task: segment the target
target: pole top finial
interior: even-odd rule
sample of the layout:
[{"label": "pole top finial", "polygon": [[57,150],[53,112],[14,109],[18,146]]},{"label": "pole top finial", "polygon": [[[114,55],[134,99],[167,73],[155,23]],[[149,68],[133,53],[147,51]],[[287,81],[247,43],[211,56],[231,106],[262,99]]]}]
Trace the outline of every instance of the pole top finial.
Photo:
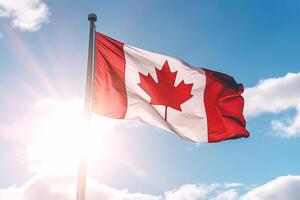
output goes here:
[{"label": "pole top finial", "polygon": [[97,21],[97,15],[93,13],[90,13],[88,16],[88,20],[91,22],[93,22]]}]

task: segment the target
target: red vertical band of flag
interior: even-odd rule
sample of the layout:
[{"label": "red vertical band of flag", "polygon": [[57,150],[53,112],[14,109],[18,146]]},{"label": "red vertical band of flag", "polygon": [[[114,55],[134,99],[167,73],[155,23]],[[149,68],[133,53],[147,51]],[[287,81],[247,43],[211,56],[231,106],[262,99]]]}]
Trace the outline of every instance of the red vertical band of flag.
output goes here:
[{"label": "red vertical band of flag", "polygon": [[127,107],[127,95],[125,83],[125,57],[123,49],[124,44],[120,42],[106,36],[100,33],[96,32],[95,39],[95,67],[94,72],[93,95],[93,104],[92,108],[94,112],[108,117],[115,118],[124,118],[126,113]]},{"label": "red vertical band of flag", "polygon": [[242,137],[248,137],[249,135],[248,131],[245,128],[246,122],[243,116],[244,99],[241,95],[244,89],[242,84],[238,84],[232,77],[222,73],[204,69],[206,77],[206,83],[204,99],[205,106],[207,118],[208,132],[208,142],[215,142]]}]

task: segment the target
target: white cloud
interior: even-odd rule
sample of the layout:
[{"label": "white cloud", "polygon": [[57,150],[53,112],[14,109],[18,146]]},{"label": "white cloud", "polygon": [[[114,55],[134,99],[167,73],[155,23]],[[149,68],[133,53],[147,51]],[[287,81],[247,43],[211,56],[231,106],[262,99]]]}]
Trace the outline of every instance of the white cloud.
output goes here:
[{"label": "white cloud", "polygon": [[300,196],[300,176],[283,176],[275,179],[261,186],[254,189],[243,196],[242,195],[241,200],[294,200],[298,200]]},{"label": "white cloud", "polygon": [[245,101],[245,111],[244,113],[248,116],[256,116],[260,115],[264,113],[271,113],[275,114],[292,109],[296,109],[296,115],[290,118],[286,118],[282,120],[272,120],[271,124],[273,129],[279,134],[284,137],[296,136],[300,136],[300,94],[299,90],[300,86],[300,72],[298,73],[288,73],[286,76],[277,78],[271,78],[262,80],[255,86],[251,88],[247,88],[244,93]]},{"label": "white cloud", "polygon": [[[66,177],[44,176],[36,176],[31,179],[23,185],[19,187],[13,186],[6,189],[0,189],[0,199],[11,200],[53,200],[51,199],[60,200],[72,200],[75,198],[76,190],[76,179],[73,177]],[[137,193],[130,193],[126,190],[119,190],[109,187],[94,180],[88,178],[87,185],[86,199],[93,200],[105,199],[110,200],[160,200],[162,197],[152,195]]]},{"label": "white cloud", "polygon": [[[51,199],[60,200],[71,200],[75,199],[76,189],[76,179],[73,177],[66,177],[44,176],[37,176],[32,178],[23,185],[19,187],[13,186],[6,189],[0,189],[0,199],[11,200],[53,200]],[[152,195],[136,193],[130,193],[126,190],[119,190],[109,187],[94,180],[88,178],[87,183],[87,194],[86,199],[93,200],[105,199],[110,200],[160,200],[162,197]]]},{"label": "white cloud", "polygon": [[[300,195],[300,176],[281,176],[267,183],[243,193],[237,188],[228,188],[223,184],[205,184],[197,185],[191,184],[183,185],[177,189],[167,191],[162,195],[156,195],[140,193],[134,193],[130,192],[126,189],[115,189],[99,182],[93,179],[87,179],[87,192],[86,190],[87,199],[92,200],[96,200],[100,199],[107,200],[283,200],[298,200]],[[44,176],[40,175],[31,178],[31,179],[21,186],[16,186],[0,189],[0,199],[11,200],[48,200],[52,199],[61,200],[72,200],[75,198],[76,188],[76,181],[75,176],[66,176],[62,177],[56,176]]]},{"label": "white cloud", "polygon": [[0,0],[0,17],[8,17],[12,19],[12,23],[14,27],[18,27],[19,28],[23,31],[35,31],[39,29],[44,22],[45,24],[48,20],[48,17],[50,13],[48,8],[46,4],[40,0]]},{"label": "white cloud", "polygon": [[[88,179],[87,184],[86,199],[93,200],[97,200],[101,199],[106,200],[203,200],[209,199],[214,200],[236,200],[237,194],[233,189],[223,192],[218,191],[223,188],[224,185],[219,184],[195,185],[190,184],[181,186],[180,188],[165,192],[165,195],[155,195],[139,193],[132,193],[125,189],[115,189],[99,182],[93,179]],[[20,187],[14,186],[4,189],[0,189],[0,199],[11,200],[41,200],[39,199],[48,200],[52,199],[61,200],[73,200],[76,192],[76,178],[69,176],[62,177],[54,176],[35,176]]]}]

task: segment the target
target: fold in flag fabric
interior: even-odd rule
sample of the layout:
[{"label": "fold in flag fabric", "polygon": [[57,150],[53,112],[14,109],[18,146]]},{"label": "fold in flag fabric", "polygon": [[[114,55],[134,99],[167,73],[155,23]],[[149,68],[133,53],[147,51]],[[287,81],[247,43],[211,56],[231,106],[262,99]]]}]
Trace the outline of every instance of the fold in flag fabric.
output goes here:
[{"label": "fold in flag fabric", "polygon": [[243,85],[237,83],[232,77],[219,72],[212,71],[207,69],[194,67],[176,58],[148,51],[122,43],[97,32],[95,34],[95,57],[92,106],[92,111],[98,114],[111,118],[137,120],[167,130],[176,134],[185,139],[196,142],[215,142],[249,136],[249,132],[245,129],[246,123],[243,114],[244,101],[241,95],[243,91]]}]

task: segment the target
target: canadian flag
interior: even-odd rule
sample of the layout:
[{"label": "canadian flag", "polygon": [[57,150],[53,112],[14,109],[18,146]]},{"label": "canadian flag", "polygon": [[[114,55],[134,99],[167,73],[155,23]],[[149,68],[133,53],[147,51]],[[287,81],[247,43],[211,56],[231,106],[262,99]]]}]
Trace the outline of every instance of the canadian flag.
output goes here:
[{"label": "canadian flag", "polygon": [[194,67],[176,58],[148,51],[119,42],[100,33],[95,32],[95,58],[93,88],[92,109],[95,113],[112,118],[123,119],[138,120],[154,126],[162,128],[174,133],[185,139],[197,142],[218,142],[224,140],[250,136],[248,132],[245,128],[246,122],[243,116],[243,111],[244,101],[241,95],[243,88],[243,84],[237,84],[232,77],[221,73],[201,68]]}]

